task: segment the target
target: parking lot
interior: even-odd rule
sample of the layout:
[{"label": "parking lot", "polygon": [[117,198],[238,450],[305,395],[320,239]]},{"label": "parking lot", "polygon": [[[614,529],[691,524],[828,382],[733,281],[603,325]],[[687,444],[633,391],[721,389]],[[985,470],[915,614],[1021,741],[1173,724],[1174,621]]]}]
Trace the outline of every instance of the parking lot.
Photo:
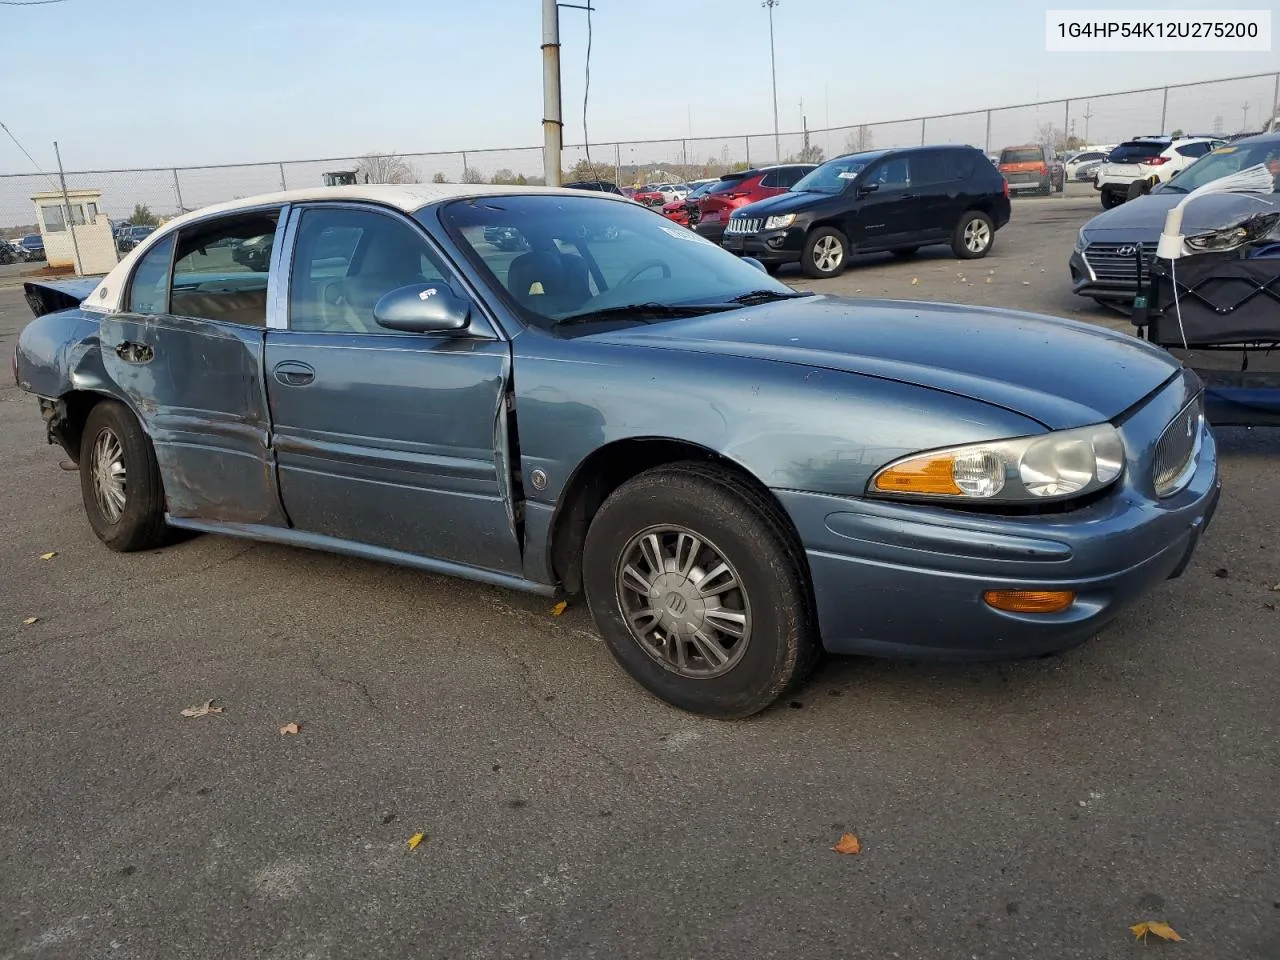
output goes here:
[{"label": "parking lot", "polygon": [[[1280,723],[1275,680],[1280,663],[1280,431],[1220,430],[1224,501],[1191,566],[1088,644],[1051,659],[977,666],[829,659],[795,698],[745,723],[700,720],[653,701],[612,662],[580,605],[554,617],[548,600],[373,563],[214,536],[192,537],[156,553],[115,555],[100,545],[83,518],[77,474],[59,470],[60,450],[46,445],[35,401],[0,379],[0,437],[5,479],[0,605],[0,871],[0,958],[508,958],[860,957],[1106,960],[1168,949],[1191,958],[1280,958]],[[1013,307],[1131,329],[1127,320],[1070,294],[1066,264],[1078,227],[1100,210],[1094,191],[1072,184],[1065,196],[1019,199],[989,258],[965,263],[934,247],[908,262],[868,256],[835,281],[808,281],[788,268],[781,279],[820,292]],[[0,350],[7,359],[29,314],[18,289],[0,275]],[[1138,944],[1127,928],[1142,920],[1167,921],[1189,942]],[[180,711],[213,698],[226,712],[188,719]],[[857,857],[829,849],[848,830],[863,841]]]}]

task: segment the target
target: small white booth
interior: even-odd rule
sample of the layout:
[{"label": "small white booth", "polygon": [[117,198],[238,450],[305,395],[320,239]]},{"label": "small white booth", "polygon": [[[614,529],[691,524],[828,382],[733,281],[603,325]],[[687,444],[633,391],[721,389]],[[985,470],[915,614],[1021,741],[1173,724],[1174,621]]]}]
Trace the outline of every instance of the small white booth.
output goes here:
[{"label": "small white booth", "polygon": [[119,259],[109,220],[101,210],[101,190],[82,189],[67,191],[65,197],[61,191],[42,192],[31,196],[37,210],[37,223],[44,243],[47,262],[50,267],[70,267],[79,275],[105,274],[115,266]]}]

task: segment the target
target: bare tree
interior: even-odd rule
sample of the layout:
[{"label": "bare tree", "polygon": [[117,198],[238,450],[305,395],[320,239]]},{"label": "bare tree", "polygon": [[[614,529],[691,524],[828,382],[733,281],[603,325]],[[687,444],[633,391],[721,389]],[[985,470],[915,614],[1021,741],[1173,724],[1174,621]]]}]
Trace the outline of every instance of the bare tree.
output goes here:
[{"label": "bare tree", "polygon": [[810,143],[800,150],[796,156],[797,162],[804,163],[821,164],[824,159],[824,152],[822,148],[816,144]]},{"label": "bare tree", "polygon": [[369,153],[361,157],[356,167],[357,181],[371,183],[413,183],[418,181],[418,172],[404,157],[394,153],[386,154]]},{"label": "bare tree", "polygon": [[446,178],[443,172],[436,172],[432,178],[432,183],[442,184],[447,182]]},{"label": "bare tree", "polygon": [[467,184],[481,184],[487,182],[483,174],[473,168],[464,168],[461,182]]},{"label": "bare tree", "polygon": [[1036,142],[1048,146],[1055,151],[1061,152],[1065,148],[1066,136],[1064,131],[1051,122],[1047,122],[1039,125],[1036,130]]},{"label": "bare tree", "polygon": [[866,125],[860,125],[846,136],[844,148],[846,153],[858,153],[874,149],[874,140],[872,130]]},{"label": "bare tree", "polygon": [[516,175],[510,168],[502,168],[495,172],[491,180],[492,184],[503,185],[516,184]]}]

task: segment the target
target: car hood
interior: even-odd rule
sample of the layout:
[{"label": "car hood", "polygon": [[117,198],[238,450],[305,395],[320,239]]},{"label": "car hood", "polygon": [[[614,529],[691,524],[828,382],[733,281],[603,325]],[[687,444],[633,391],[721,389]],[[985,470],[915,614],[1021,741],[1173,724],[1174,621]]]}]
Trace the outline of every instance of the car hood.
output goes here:
[{"label": "car hood", "polygon": [[811,192],[795,192],[789,191],[742,206],[734,214],[738,216],[749,217],[779,215],[808,209],[825,200],[833,200],[833,195]]},{"label": "car hood", "polygon": [[728,312],[591,335],[590,339],[602,342],[777,361],[892,380],[955,394],[1011,410],[1055,430],[1114,419],[1161,386],[1182,369],[1169,355],[1134,338],[1088,324],[1014,311],[947,304],[849,299],[817,295]]},{"label": "car hood", "polygon": [[[1086,223],[1083,229],[1088,239],[1110,239],[1155,240],[1162,231],[1168,212],[1185,198],[1187,194],[1163,191],[1136,198],[1102,213]],[[1258,213],[1280,210],[1280,196],[1273,194],[1245,194],[1221,193],[1204,195],[1194,200],[1184,208],[1182,230],[1183,236],[1224,227]]]}]

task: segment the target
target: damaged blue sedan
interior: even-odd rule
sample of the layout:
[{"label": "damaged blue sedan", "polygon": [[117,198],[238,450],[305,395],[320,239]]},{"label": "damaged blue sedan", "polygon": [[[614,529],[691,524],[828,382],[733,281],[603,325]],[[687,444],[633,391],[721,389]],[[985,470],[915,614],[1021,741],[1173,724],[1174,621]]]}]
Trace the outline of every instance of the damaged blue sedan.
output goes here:
[{"label": "damaged blue sedan", "polygon": [[328,550],[550,595],[583,596],[610,651],[635,680],[668,704],[729,719],[761,711],[803,678],[821,651],[918,658],[1005,658],[1045,654],[1077,643],[1186,566],[1220,496],[1214,438],[1204,419],[1201,382],[1161,350],[1098,327],[1017,312],[798,293],[684,228],[622,198],[540,188],[370,184],[267,195],[203,209],[158,228],[101,281],[27,283],[35,318],[21,334],[14,362],[17,384],[38,397],[49,435],[77,463],[88,524],[111,550],[156,548],[174,527]]}]

